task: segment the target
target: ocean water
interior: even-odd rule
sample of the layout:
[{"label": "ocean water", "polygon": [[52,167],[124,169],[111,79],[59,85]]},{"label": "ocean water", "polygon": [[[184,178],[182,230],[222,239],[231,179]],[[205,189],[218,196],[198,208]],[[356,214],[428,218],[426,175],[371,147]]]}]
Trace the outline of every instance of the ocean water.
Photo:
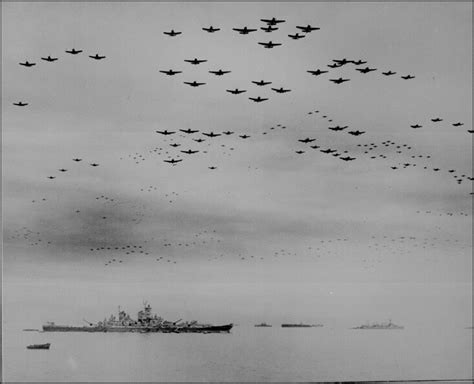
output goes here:
[{"label": "ocean water", "polygon": [[[3,328],[4,381],[126,381],[316,381],[361,380],[472,379],[472,330],[453,326],[449,324],[442,328],[407,327],[403,330],[355,330],[333,327],[311,328],[282,328],[278,325],[268,328],[257,328],[249,324],[236,325],[229,334],[158,334],[110,333],[57,333],[27,332],[8,324]],[[52,343],[50,351],[25,349],[29,343]]]}]

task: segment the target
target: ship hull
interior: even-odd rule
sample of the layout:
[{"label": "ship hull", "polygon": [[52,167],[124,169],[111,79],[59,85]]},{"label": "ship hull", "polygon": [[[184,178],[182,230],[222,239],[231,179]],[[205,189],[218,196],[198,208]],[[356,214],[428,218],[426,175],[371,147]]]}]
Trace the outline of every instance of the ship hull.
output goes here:
[{"label": "ship hull", "polygon": [[104,332],[102,333],[111,332],[146,333],[219,333],[230,332],[234,324],[225,324],[227,325],[195,327],[149,327],[139,326],[135,327],[131,326],[115,326],[111,327],[103,326],[75,326],[53,325],[43,325],[43,332]]}]

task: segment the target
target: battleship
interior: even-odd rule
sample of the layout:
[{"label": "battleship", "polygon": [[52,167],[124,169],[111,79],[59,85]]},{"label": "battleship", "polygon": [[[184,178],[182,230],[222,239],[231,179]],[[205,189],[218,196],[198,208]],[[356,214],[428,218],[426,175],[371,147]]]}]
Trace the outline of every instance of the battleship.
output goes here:
[{"label": "battleship", "polygon": [[390,319],[387,323],[379,323],[367,324],[369,323],[360,326],[351,328],[352,329],[373,330],[396,330],[405,329],[403,328],[405,327],[394,324]]},{"label": "battleship", "polygon": [[229,333],[234,324],[217,325],[207,324],[200,324],[196,321],[186,322],[182,322],[182,318],[173,322],[164,320],[163,318],[154,314],[153,316],[151,306],[145,302],[143,310],[138,311],[137,320],[132,319],[129,314],[119,308],[118,311],[118,317],[112,314],[109,318],[94,324],[84,320],[88,325],[80,326],[58,325],[53,322],[49,322],[42,326],[43,332],[126,332],[149,333]]},{"label": "battleship", "polygon": [[282,324],[281,327],[286,328],[302,328],[317,327],[321,327],[324,325],[320,324],[305,324],[301,323],[297,324],[287,323],[286,324]]},{"label": "battleship", "polygon": [[254,327],[271,327],[273,326],[264,322],[263,322],[259,324],[255,324]]}]

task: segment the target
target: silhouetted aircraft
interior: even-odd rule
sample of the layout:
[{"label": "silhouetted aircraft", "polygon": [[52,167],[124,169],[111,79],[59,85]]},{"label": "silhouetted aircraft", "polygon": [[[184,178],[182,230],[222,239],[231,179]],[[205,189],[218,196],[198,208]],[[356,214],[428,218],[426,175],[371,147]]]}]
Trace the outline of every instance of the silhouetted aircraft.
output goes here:
[{"label": "silhouetted aircraft", "polygon": [[246,90],[240,90],[236,88],[235,90],[225,90],[228,92],[234,94],[238,94],[246,92]]},{"label": "silhouetted aircraft", "polygon": [[278,89],[276,88],[270,88],[273,90],[278,93],[284,93],[292,91],[289,89],[283,89],[282,87]]},{"label": "silhouetted aircraft", "polygon": [[259,42],[258,43],[258,44],[264,46],[264,48],[271,48],[282,45],[281,43],[274,43],[271,41],[267,42],[269,43]]},{"label": "silhouetted aircraft", "polygon": [[340,84],[347,81],[350,81],[350,79],[344,79],[340,77],[341,78],[335,79],[330,79],[330,81],[336,83],[336,84]]},{"label": "silhouetted aircraft", "polygon": [[184,151],[180,151],[183,153],[190,154],[194,154],[199,152],[198,150],[194,150],[194,151],[189,149],[189,150]]},{"label": "silhouetted aircraft", "polygon": [[274,31],[279,29],[277,27],[273,27],[270,25],[266,26],[268,27],[261,27],[260,29],[268,33]]},{"label": "silhouetted aircraft", "polygon": [[417,124],[413,125],[410,125],[410,127],[415,129],[423,127],[421,125]]},{"label": "silhouetted aircraft", "polygon": [[199,130],[190,130],[192,129],[182,130],[180,128],[180,131],[185,133],[190,134],[199,132]]},{"label": "silhouetted aircraft", "polygon": [[474,134],[474,130],[467,130],[467,132],[472,134],[473,132]]},{"label": "silhouetted aircraft", "polygon": [[14,103],[13,104],[13,105],[23,107],[23,106],[27,106],[28,104],[29,103],[25,103],[21,101],[20,102]]},{"label": "silhouetted aircraft", "polygon": [[72,160],[78,162],[82,161],[82,159],[76,158],[75,158]]},{"label": "silhouetted aircraft", "polygon": [[316,145],[312,146],[309,146],[313,149],[317,149],[321,147],[317,145]]},{"label": "silhouetted aircraft", "polygon": [[355,65],[360,65],[365,64],[368,62],[366,61],[359,60],[357,61],[350,61]]},{"label": "silhouetted aircraft", "polygon": [[173,29],[169,32],[162,32],[165,34],[171,36],[176,36],[182,33],[183,32],[175,32]]},{"label": "silhouetted aircraft", "polygon": [[174,143],[170,144],[170,146],[175,147],[175,148],[180,146],[181,145],[177,143]]},{"label": "silhouetted aircraft", "polygon": [[93,167],[95,167],[99,166],[99,164],[95,163],[93,163],[89,164]]},{"label": "silhouetted aircraft", "polygon": [[441,169],[437,168],[433,168],[433,171],[438,171]]},{"label": "silhouetted aircraft", "polygon": [[309,143],[314,141],[317,139],[313,139],[308,138],[304,139],[300,139],[297,141],[304,143]]},{"label": "silhouetted aircraft", "polygon": [[465,125],[463,123],[459,122],[455,123],[454,123],[451,125],[458,127],[456,126],[460,126]]},{"label": "silhouetted aircraft", "polygon": [[46,177],[49,179],[54,179],[57,177],[51,176]]},{"label": "silhouetted aircraft", "polygon": [[159,133],[165,135],[170,135],[176,133],[174,132],[170,132],[166,130],[162,131],[156,131],[156,133]]},{"label": "silhouetted aircraft", "polygon": [[199,83],[195,81],[191,82],[185,82],[183,83],[189,85],[193,87],[196,87],[207,84],[205,83]]},{"label": "silhouetted aircraft", "polygon": [[31,63],[27,61],[26,61],[23,63],[20,62],[19,64],[26,67],[31,67],[36,65],[36,63]]},{"label": "silhouetted aircraft", "polygon": [[294,152],[298,153],[296,154],[301,154],[305,153],[305,151],[299,150]]},{"label": "silhouetted aircraft", "polygon": [[183,72],[181,71],[174,71],[170,69],[170,70],[167,71],[163,70],[158,71],[162,73],[163,73],[167,75],[172,76]]},{"label": "silhouetted aircraft", "polygon": [[74,47],[73,49],[68,51],[69,50],[64,51],[67,53],[75,55],[84,52],[81,50],[76,50]]},{"label": "silhouetted aircraft", "polygon": [[332,61],[340,65],[341,66],[349,63],[353,61],[349,60],[348,60],[345,58],[341,59],[333,59]]},{"label": "silhouetted aircraft", "polygon": [[259,20],[271,26],[274,25],[285,22],[285,20],[279,20],[274,17],[271,19],[261,19]]},{"label": "silhouetted aircraft", "polygon": [[361,135],[365,133],[366,132],[362,131],[357,130],[355,131],[349,131],[348,133],[355,136]]},{"label": "silhouetted aircraft", "polygon": [[407,75],[405,76],[401,76],[401,78],[406,80],[415,78],[416,77],[411,75]]},{"label": "silhouetted aircraft", "polygon": [[195,141],[199,143],[204,142],[202,141],[206,141],[204,139],[200,138],[196,139],[192,139]]},{"label": "silhouetted aircraft", "polygon": [[340,159],[346,161],[350,161],[355,160],[355,158],[348,156],[344,157],[340,157]]},{"label": "silhouetted aircraft", "polygon": [[210,28],[202,28],[203,30],[208,32],[211,33],[215,32],[220,30],[220,28],[215,28],[212,26],[208,27]]},{"label": "silhouetted aircraft", "polygon": [[63,168],[58,170],[61,172],[65,172],[68,170]]},{"label": "silhouetted aircraft", "polygon": [[194,60],[183,60],[186,62],[193,64],[193,65],[197,65],[204,62],[207,62],[207,60],[199,60],[196,58],[192,59]]},{"label": "silhouetted aircraft", "polygon": [[392,71],[388,71],[386,72],[382,72],[383,75],[388,76],[396,74],[397,73]]},{"label": "silhouetted aircraft", "polygon": [[96,60],[100,60],[106,58],[106,56],[100,56],[97,54],[93,56],[88,56],[91,58]]},{"label": "silhouetted aircraft", "polygon": [[52,62],[53,62],[59,59],[57,58],[53,58],[50,56],[46,57],[48,58],[42,58],[44,57],[40,58],[45,61]]},{"label": "silhouetted aircraft", "polygon": [[203,132],[202,134],[209,137],[217,137],[221,135],[222,134],[217,134],[211,131],[210,133],[205,133]]},{"label": "silhouetted aircraft", "polygon": [[324,150],[320,150],[320,152],[329,154],[332,153],[337,152],[336,150],[328,149]]},{"label": "silhouetted aircraft", "polygon": [[178,163],[182,161],[182,159],[177,159],[176,161],[173,157],[171,160],[165,160],[163,161],[171,164],[175,164]]},{"label": "silhouetted aircraft", "polygon": [[259,95],[257,98],[253,98],[249,97],[249,99],[255,102],[260,102],[268,100],[268,98],[261,98]]},{"label": "silhouetted aircraft", "polygon": [[394,166],[390,167],[394,170],[399,168],[398,167]]},{"label": "silhouetted aircraft", "polygon": [[305,35],[300,35],[297,33],[293,35],[290,34],[287,36],[295,40],[300,39],[305,37]]},{"label": "silhouetted aircraft", "polygon": [[259,80],[261,81],[253,81],[251,82],[259,86],[264,86],[272,83],[270,82],[266,82],[263,80]]},{"label": "silhouetted aircraft", "polygon": [[327,66],[331,68],[337,68],[342,66],[342,65],[335,63],[333,64],[328,64]]},{"label": "silhouetted aircraft", "polygon": [[254,32],[258,30],[256,29],[250,29],[245,26],[244,28],[233,28],[233,30],[239,32],[239,34],[245,35],[251,32]]},{"label": "silhouetted aircraft", "polygon": [[243,135],[238,136],[243,139],[246,139],[250,137],[250,136],[245,134]]},{"label": "silhouetted aircraft", "polygon": [[207,167],[212,170],[214,170],[218,168],[214,166],[209,166],[211,167]]},{"label": "silhouetted aircraft", "polygon": [[342,127],[340,126],[337,126],[333,127],[328,127],[328,129],[335,131],[341,131],[349,127],[347,126]]},{"label": "silhouetted aircraft", "polygon": [[439,122],[443,120],[440,118],[435,118],[430,120],[433,122]]},{"label": "silhouetted aircraft", "polygon": [[321,28],[317,27],[313,27],[309,25],[305,26],[297,26],[296,28],[300,29],[301,30],[306,33],[309,33],[315,30],[319,30]]},{"label": "silhouetted aircraft", "polygon": [[224,71],[221,69],[217,70],[219,71],[209,71],[209,73],[215,74],[217,76],[221,76],[228,73],[231,73],[231,71]]},{"label": "silhouetted aircraft", "polygon": [[317,76],[323,74],[323,73],[327,73],[330,71],[323,71],[319,69],[318,69],[314,71],[310,70],[306,71],[311,74]]},{"label": "silhouetted aircraft", "polygon": [[376,69],[375,68],[371,68],[368,67],[364,68],[356,68],[356,70],[360,72],[366,74],[364,73],[368,73],[372,71],[376,71]]},{"label": "silhouetted aircraft", "polygon": [[228,135],[230,135],[234,133],[234,132],[229,131],[225,131],[224,133],[223,131],[223,134]]}]

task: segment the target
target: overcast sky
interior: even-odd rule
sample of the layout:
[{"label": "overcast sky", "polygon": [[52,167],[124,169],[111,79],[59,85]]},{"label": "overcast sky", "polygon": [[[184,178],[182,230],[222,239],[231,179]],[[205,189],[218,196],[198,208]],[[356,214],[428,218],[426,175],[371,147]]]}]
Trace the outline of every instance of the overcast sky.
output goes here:
[{"label": "overcast sky", "polygon": [[[332,3],[193,3],[8,3],[2,3],[2,80],[4,279],[21,285],[66,284],[110,284],[110,301],[119,302],[117,284],[131,284],[136,290],[129,303],[142,299],[144,283],[166,290],[166,284],[185,284],[188,299],[200,287],[226,286],[224,296],[246,297],[256,288],[267,302],[277,290],[298,294],[302,284],[362,282],[383,283],[467,283],[471,282],[472,181],[472,133],[472,80],[471,3]],[[275,17],[287,20],[273,33],[262,32],[260,19]],[[298,24],[321,27],[297,41],[289,38]],[[368,62],[331,69],[326,65],[343,58]],[[319,150],[329,148],[356,159],[347,162]],[[201,132],[234,131],[233,135],[207,138]],[[231,28],[247,26],[259,31],[241,36]],[[271,40],[283,45],[267,50],[257,43]],[[209,60],[195,67],[183,60],[195,58]],[[169,77],[158,70],[176,69],[184,73]],[[182,82],[195,80],[207,84],[193,89]],[[207,72],[220,69],[232,71],[220,78]],[[200,28],[212,25],[222,29],[211,35]],[[354,70],[367,66],[378,69],[365,75]],[[262,88],[250,82],[262,79],[273,83]],[[328,80],[340,77],[351,79],[339,86]],[[340,133],[327,129],[334,125],[350,126]],[[318,69],[331,71],[317,77],[306,72]],[[238,88],[248,91],[234,96],[224,90]],[[268,97],[268,101],[254,104],[248,97]],[[169,156],[183,161],[174,166],[164,162]],[[178,133],[166,137],[154,131],[167,129]],[[183,32],[174,38],[162,33],[172,29]],[[64,52],[73,47],[84,51],[76,56]],[[291,89],[289,93],[277,94],[270,87]],[[49,55],[59,59],[51,64],[40,59]],[[29,69],[18,64],[26,60],[37,64]],[[297,141],[307,137],[317,139],[309,145]],[[177,131],[190,128],[200,132],[190,135]],[[87,57],[96,53],[107,57],[99,61]],[[349,130],[365,131],[360,137],[347,134]],[[201,151],[190,156],[179,152],[188,149]],[[29,103],[25,108],[12,105],[20,100]],[[394,76],[382,76],[381,71],[396,71]],[[416,77],[408,81],[400,78],[408,73]]]}]

